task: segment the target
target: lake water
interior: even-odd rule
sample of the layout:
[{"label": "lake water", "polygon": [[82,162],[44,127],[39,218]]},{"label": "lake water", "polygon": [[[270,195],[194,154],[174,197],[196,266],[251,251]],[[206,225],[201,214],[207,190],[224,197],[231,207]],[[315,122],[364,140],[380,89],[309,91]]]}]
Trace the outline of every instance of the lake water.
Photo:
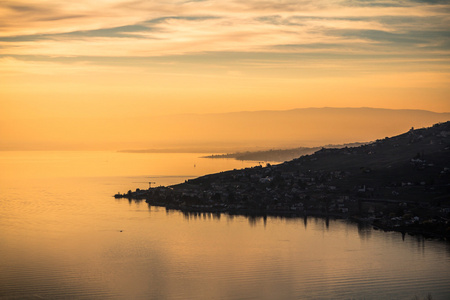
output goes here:
[{"label": "lake water", "polygon": [[208,214],[188,215],[155,207],[148,207],[147,203],[113,199],[112,194],[138,188],[147,188],[149,180],[159,185],[173,184],[208,173],[251,166],[257,164],[232,160],[215,160],[199,158],[200,154],[139,154],[104,152],[0,152],[0,299],[269,299],[413,299],[416,295],[421,299],[430,293],[434,299],[450,299],[450,243],[394,233],[385,233],[342,220],[263,218],[250,219],[243,217],[215,216]]}]

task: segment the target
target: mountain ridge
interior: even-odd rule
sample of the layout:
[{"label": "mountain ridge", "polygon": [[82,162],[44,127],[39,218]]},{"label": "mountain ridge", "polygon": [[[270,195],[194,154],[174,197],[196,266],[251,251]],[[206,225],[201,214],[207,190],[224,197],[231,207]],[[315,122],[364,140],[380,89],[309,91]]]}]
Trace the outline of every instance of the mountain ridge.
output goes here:
[{"label": "mountain ridge", "polygon": [[262,111],[218,114],[207,114],[154,116],[151,111],[132,115],[127,114],[110,116],[92,114],[84,117],[52,116],[45,118],[0,120],[0,128],[8,128],[12,130],[3,130],[0,142],[0,150],[80,150],[163,149],[183,148],[187,149],[204,148],[217,149],[215,153],[280,148],[317,147],[322,145],[372,141],[382,136],[392,136],[408,130],[412,126],[419,128],[450,120],[450,113],[442,113],[419,110],[399,110],[372,108],[303,108],[283,111]]},{"label": "mountain ridge", "polygon": [[213,116],[222,115],[238,114],[253,113],[274,113],[295,112],[315,110],[317,111],[320,110],[359,110],[382,111],[394,111],[401,112],[399,111],[410,112],[420,112],[436,114],[450,114],[450,112],[438,112],[430,110],[418,109],[414,109],[398,108],[394,109],[390,108],[374,107],[364,107],[366,106],[358,107],[337,107],[326,106],[322,107],[313,107],[297,108],[277,110],[269,109],[271,110],[247,110],[226,112],[194,113],[167,114],[161,115],[156,117],[182,116],[194,116],[215,115]]},{"label": "mountain ridge", "polygon": [[[411,126],[418,127],[426,127],[436,123],[450,120],[450,113],[438,113],[421,110],[399,110],[372,108],[308,108],[280,111],[261,111],[214,114],[189,114],[156,118],[146,123],[148,128],[158,128],[158,133],[162,138],[160,148],[172,148],[179,147],[190,148],[206,142],[218,149],[216,153],[228,152],[231,147],[236,149],[232,152],[246,151],[252,148],[271,149],[275,148],[282,149],[301,147],[317,147],[329,144],[341,144],[372,141],[382,136],[392,136],[408,130]],[[224,147],[228,151],[220,151],[220,146]],[[150,138],[156,138],[154,133]],[[154,146],[148,148],[159,148]]]}]

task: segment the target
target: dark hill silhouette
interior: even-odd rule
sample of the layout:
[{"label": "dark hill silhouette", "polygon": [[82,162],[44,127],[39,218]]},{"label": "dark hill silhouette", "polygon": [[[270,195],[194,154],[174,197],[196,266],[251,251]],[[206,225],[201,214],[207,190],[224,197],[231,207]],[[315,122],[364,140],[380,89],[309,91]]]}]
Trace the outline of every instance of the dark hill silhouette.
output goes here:
[{"label": "dark hill silhouette", "polygon": [[371,220],[376,225],[382,228],[424,233],[450,237],[450,225],[448,221],[450,214],[450,122],[436,124],[431,128],[413,129],[401,135],[382,139],[367,145],[337,149],[323,149],[311,155],[307,155],[278,165],[243,169],[208,175],[166,188],[162,187],[115,196],[145,199],[150,204],[188,211],[226,212],[231,214],[284,215],[303,215],[307,214],[348,217]]}]

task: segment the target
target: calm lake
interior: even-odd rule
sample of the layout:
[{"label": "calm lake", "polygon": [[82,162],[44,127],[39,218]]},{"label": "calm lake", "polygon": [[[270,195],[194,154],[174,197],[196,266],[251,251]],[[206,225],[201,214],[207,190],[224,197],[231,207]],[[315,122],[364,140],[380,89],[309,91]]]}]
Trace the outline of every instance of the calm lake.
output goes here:
[{"label": "calm lake", "polygon": [[169,185],[209,173],[252,166],[259,163],[198,158],[203,154],[143,154],[104,152],[0,152],[0,299],[269,299],[413,299],[416,295],[421,299],[430,293],[433,299],[450,299],[450,243],[395,233],[378,231],[343,220],[263,218],[249,219],[244,217],[216,216],[208,214],[186,215],[176,211],[167,211],[163,208],[149,207],[146,203],[113,199],[112,194],[147,187],[150,181],[158,185]]}]

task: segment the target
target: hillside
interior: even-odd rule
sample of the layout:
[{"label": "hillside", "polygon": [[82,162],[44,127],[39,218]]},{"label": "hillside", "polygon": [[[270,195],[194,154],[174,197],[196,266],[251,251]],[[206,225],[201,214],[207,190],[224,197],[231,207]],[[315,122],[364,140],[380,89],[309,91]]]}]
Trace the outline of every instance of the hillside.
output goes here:
[{"label": "hillside", "polygon": [[450,121],[427,128],[412,130],[400,135],[383,139],[367,145],[337,149],[323,149],[311,155],[307,155],[279,165],[243,169],[208,175],[169,187],[162,187],[116,195],[118,197],[147,199],[148,204],[189,211],[225,212],[230,214],[283,215],[318,215],[348,217],[369,220],[378,226],[386,229],[425,233],[441,236],[450,236],[450,227],[448,221],[450,214]]}]

